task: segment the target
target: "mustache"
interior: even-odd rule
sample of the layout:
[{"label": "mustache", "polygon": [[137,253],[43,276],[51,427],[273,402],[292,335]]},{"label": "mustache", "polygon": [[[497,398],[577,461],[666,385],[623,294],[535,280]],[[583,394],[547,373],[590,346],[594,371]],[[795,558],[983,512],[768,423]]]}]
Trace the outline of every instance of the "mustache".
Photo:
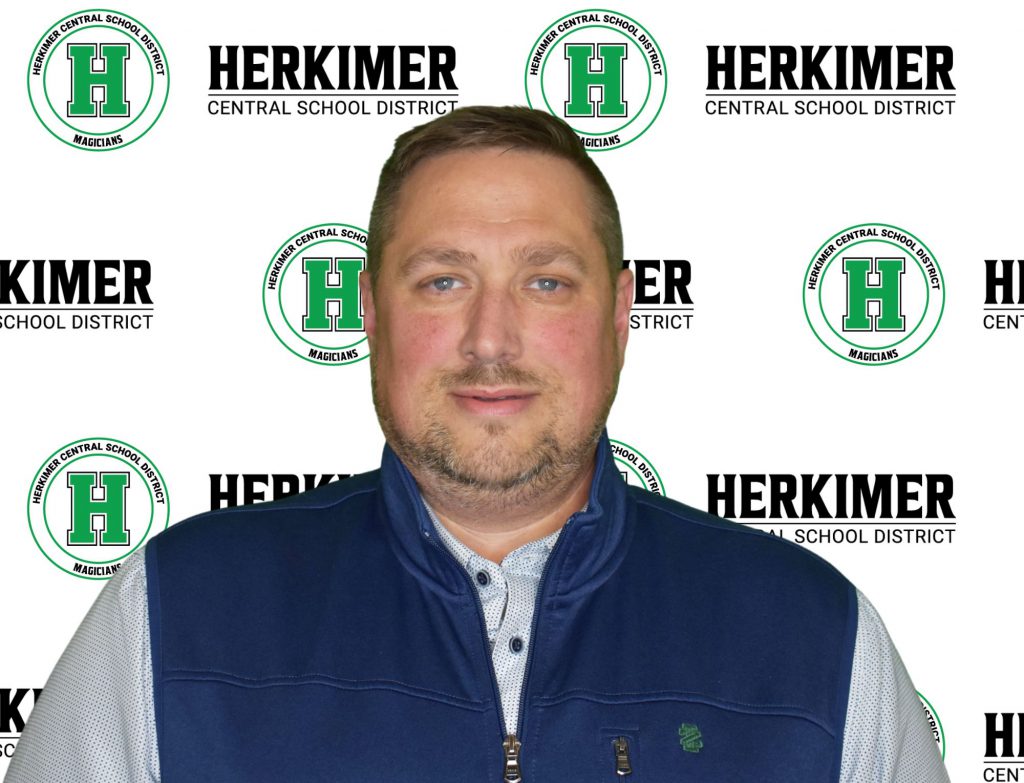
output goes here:
[{"label": "mustache", "polygon": [[469,386],[526,386],[539,389],[545,388],[549,385],[537,374],[510,364],[477,364],[458,371],[445,373],[440,376],[439,383],[442,389]]}]

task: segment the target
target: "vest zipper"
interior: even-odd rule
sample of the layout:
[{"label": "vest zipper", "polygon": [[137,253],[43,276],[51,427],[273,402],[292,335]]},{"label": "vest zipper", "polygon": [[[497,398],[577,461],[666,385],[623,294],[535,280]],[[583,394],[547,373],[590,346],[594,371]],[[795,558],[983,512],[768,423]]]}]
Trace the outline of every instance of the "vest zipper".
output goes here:
[{"label": "vest zipper", "polygon": [[613,741],[616,763],[616,775],[621,776],[631,775],[632,771],[629,753],[628,740],[621,736]]},{"label": "vest zipper", "polygon": [[[522,783],[520,759],[519,761],[521,742],[516,738],[522,735],[525,712],[523,706],[526,700],[527,687],[532,666],[540,608],[542,604],[543,590],[551,561],[565,537],[560,535],[544,564],[539,582],[531,626],[530,643],[519,700],[519,712],[516,733],[506,734],[507,729],[502,702],[492,658],[481,599],[469,575],[447,547],[432,533],[428,539],[450,559],[470,587],[470,591],[475,599],[478,621],[491,679],[492,690],[496,704],[501,728],[502,748],[504,758],[503,783]],[[573,522],[577,514],[572,514],[565,524],[562,531]]]},{"label": "vest zipper", "polygon": [[506,737],[503,743],[503,748],[505,756],[503,778],[503,783],[521,783],[522,780],[519,762],[519,751],[521,743],[517,740],[515,735],[511,734]]}]

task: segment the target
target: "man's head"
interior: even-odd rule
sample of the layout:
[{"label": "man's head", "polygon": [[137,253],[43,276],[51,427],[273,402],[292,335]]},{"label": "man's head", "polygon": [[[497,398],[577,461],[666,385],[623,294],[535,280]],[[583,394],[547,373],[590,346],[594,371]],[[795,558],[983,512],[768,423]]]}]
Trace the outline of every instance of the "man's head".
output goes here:
[{"label": "man's head", "polygon": [[620,219],[614,195],[602,173],[568,125],[547,113],[523,107],[474,106],[461,108],[408,131],[397,138],[392,155],[383,165],[371,213],[367,249],[367,270],[372,281],[380,262],[383,247],[393,232],[395,206],[401,187],[410,173],[419,163],[433,156],[464,150],[495,148],[531,151],[563,159],[573,164],[590,185],[590,204],[595,230],[605,250],[610,272],[614,280],[622,266],[623,243]]},{"label": "man's head", "polygon": [[459,111],[402,135],[384,169],[370,222],[368,275],[362,286],[364,321],[370,344],[375,406],[388,442],[420,481],[435,492],[458,493],[461,506],[521,505],[567,485],[588,468],[615,393],[628,333],[631,275],[621,270],[621,231],[612,193],[570,129],[552,116],[526,109],[473,108]]}]

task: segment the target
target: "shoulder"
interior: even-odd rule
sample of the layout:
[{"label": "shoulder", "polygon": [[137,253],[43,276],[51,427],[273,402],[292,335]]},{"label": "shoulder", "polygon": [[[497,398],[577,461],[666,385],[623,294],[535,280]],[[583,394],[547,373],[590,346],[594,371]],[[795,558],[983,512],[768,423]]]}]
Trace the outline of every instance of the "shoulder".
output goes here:
[{"label": "shoulder", "polygon": [[730,567],[747,579],[764,578],[802,585],[809,581],[849,593],[849,598],[853,598],[853,587],[837,569],[817,554],[785,538],[715,516],[680,502],[633,487],[628,487],[629,494],[636,507],[636,537],[643,547],[661,547],[688,561],[696,551],[703,560],[712,559],[722,569]]},{"label": "shoulder", "polygon": [[350,525],[366,518],[374,504],[379,482],[379,471],[372,471],[278,500],[249,505],[225,508],[200,514],[173,525],[150,541],[148,547],[165,550],[198,545],[211,548],[241,540],[251,541],[269,535],[279,536],[287,531],[297,535]]}]

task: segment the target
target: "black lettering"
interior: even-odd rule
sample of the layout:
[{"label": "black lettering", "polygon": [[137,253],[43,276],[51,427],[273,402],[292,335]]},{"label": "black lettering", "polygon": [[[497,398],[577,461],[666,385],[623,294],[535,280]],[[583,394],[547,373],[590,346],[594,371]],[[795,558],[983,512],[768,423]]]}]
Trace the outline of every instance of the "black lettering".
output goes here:
[{"label": "black lettering", "polygon": [[[257,501],[261,501],[265,499],[264,489],[269,485],[269,474],[243,474],[243,503],[248,505]],[[257,490],[258,484],[263,486]]]},{"label": "black lettering", "polygon": [[771,487],[772,503],[771,517],[776,518],[782,517],[797,518],[796,510],[793,502],[797,493],[797,484],[795,476],[787,474],[771,474]]},{"label": "black lettering", "polygon": [[150,263],[145,260],[126,260],[124,261],[125,277],[124,301],[128,304],[134,304],[138,301],[145,304],[152,304],[152,300],[148,292],[148,286],[151,281],[151,270]]},{"label": "black lettering", "polygon": [[[234,507],[238,505],[237,485],[238,479],[238,474],[210,474],[210,509],[214,510],[227,507]],[[226,479],[226,486],[222,489],[222,479]]]},{"label": "black lettering", "polygon": [[814,518],[816,510],[818,518],[831,518],[831,514],[821,496],[822,491],[830,478],[830,474],[823,474],[816,477],[812,474],[802,474],[802,518]]},{"label": "black lettering", "polygon": [[[999,260],[991,259],[986,259],[986,291],[985,304],[1002,304],[1007,305],[1015,303],[1013,297],[1015,282],[1019,282],[1023,277],[1015,277],[1014,270],[1015,261],[1008,259]],[[1017,304],[1024,304],[1024,285],[1017,287]],[[1019,271],[1024,273],[1024,261],[1017,259],[1016,264]],[[997,264],[1002,266],[1001,275],[997,270]],[[2,275],[0,275],[0,290],[2,290]],[[997,298],[997,293],[1001,289],[1001,298]]]},{"label": "black lettering", "polygon": [[95,260],[95,304],[116,304],[121,303],[116,289],[117,283],[116,279],[110,277],[108,273],[119,271],[121,262],[117,260]]},{"label": "black lettering", "polygon": [[[237,54],[238,46],[226,46],[226,47],[210,45],[210,90],[222,90],[221,75],[226,73],[228,77],[226,90],[238,90],[237,77]],[[225,49],[226,61],[222,61],[220,55],[221,49]]]},{"label": "black lettering", "polygon": [[22,732],[26,722],[19,709],[21,703],[30,690],[26,688],[20,688],[13,691],[9,688],[2,688],[0,692],[0,733],[8,734]]},{"label": "black lettering", "polygon": [[[927,474],[928,517],[932,518],[940,516],[947,518],[956,518],[950,504],[953,494],[953,479],[951,475],[945,474]],[[941,513],[937,512],[941,506]]]},{"label": "black lettering", "polygon": [[452,90],[458,89],[452,76],[456,63],[456,52],[453,46],[430,46],[429,51],[429,67],[430,75],[429,90],[442,89],[439,82],[444,81],[443,89]]},{"label": "black lettering", "polygon": [[[393,60],[394,46],[390,45],[377,46],[376,59],[370,46],[357,46],[355,53],[356,77],[355,89],[394,89],[394,73]],[[363,78],[368,79],[368,84]]]},{"label": "black lettering", "polygon": [[[708,513],[716,516],[735,518],[735,506],[734,491],[736,474],[726,474],[721,477],[725,480],[723,490],[718,490],[718,480],[719,474],[707,474],[708,486],[708,496],[707,505]],[[724,506],[720,514],[718,506],[721,500]]]},{"label": "black lettering", "polygon": [[285,81],[288,85],[288,89],[299,90],[300,86],[296,75],[299,65],[299,49],[295,46],[274,46],[272,85],[273,89],[282,89]]},{"label": "black lettering", "polygon": [[266,77],[262,76],[265,66],[265,62],[256,62],[255,55],[262,55],[265,59],[270,49],[265,45],[250,46],[246,44],[243,48],[243,90],[267,89],[268,81]]},{"label": "black lettering", "polygon": [[753,501],[760,501],[762,497],[760,489],[754,489],[755,483],[764,486],[767,477],[763,474],[741,474],[741,518],[765,518],[766,510],[763,505],[759,508],[754,508]]},{"label": "black lettering", "polygon": [[[1014,713],[985,713],[986,731],[986,744],[985,757],[1014,757]],[[1024,725],[1024,713],[1017,713],[1018,726]],[[1003,725],[1001,729],[996,727],[997,716],[1002,716]],[[997,753],[997,741],[1002,744],[1002,753]],[[1024,747],[1021,747],[1021,755],[1024,755]]]},{"label": "black lettering", "polygon": [[[735,90],[734,66],[735,58],[735,46],[716,46],[708,45],[708,79],[707,90],[720,90],[718,77],[720,73],[725,75],[724,86],[720,89]],[[720,63],[717,54],[721,50],[723,58]]]},{"label": "black lettering", "polygon": [[[864,516],[871,517],[892,518],[891,505],[891,484],[892,474],[878,474],[875,478],[873,487],[870,475],[865,474],[852,474],[854,509],[853,518],[860,518]],[[877,513],[880,507],[882,513]]]},{"label": "black lettering", "polygon": [[678,299],[678,303],[690,305],[694,303],[688,292],[688,286],[691,282],[691,263],[687,260],[665,260],[665,266],[666,278],[664,304],[676,304]]}]

